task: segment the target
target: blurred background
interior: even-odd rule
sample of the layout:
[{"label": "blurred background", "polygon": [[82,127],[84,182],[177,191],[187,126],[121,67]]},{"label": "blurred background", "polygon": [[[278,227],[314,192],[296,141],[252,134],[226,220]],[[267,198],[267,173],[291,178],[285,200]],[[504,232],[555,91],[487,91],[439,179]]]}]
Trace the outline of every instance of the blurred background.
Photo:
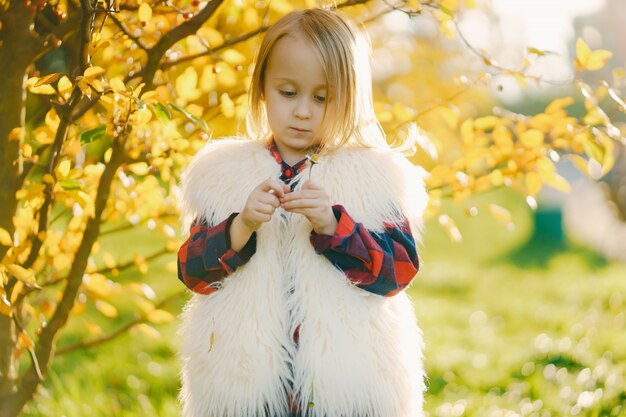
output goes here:
[{"label": "blurred background", "polygon": [[[488,115],[511,119],[519,126],[557,99],[572,96],[566,112],[591,130],[589,97],[608,102],[623,88],[623,67],[626,57],[626,2],[619,0],[496,0],[469,2],[399,2],[383,1],[343,10],[360,21],[371,38],[376,113],[390,137],[401,137],[407,121],[417,121],[424,138],[412,160],[433,175],[428,185],[433,201],[427,215],[420,251],[421,268],[409,291],[426,341],[425,360],[428,377],[426,416],[437,417],[591,416],[616,417],[626,415],[626,166],[622,130],[624,112],[611,106],[607,112],[619,138],[609,152],[616,157],[613,169],[606,173],[602,163],[590,159],[583,170],[559,151],[549,154],[557,173],[571,186],[541,186],[531,192],[527,176],[524,188],[503,181],[466,193],[460,185],[438,186],[439,165],[454,166],[465,153],[462,143],[463,121],[473,117],[475,126]],[[177,316],[190,295],[176,277],[175,249],[187,237],[170,210],[170,224],[131,217],[142,209],[130,203],[111,209],[120,213],[102,232],[91,257],[102,273],[86,281],[81,308],[76,308],[58,342],[58,351],[46,380],[21,414],[28,417],[43,416],[178,416],[179,363],[177,357]],[[206,140],[193,117],[209,121],[212,136],[243,130],[242,95],[218,96],[210,76],[225,77],[228,70],[211,61],[197,64],[213,72],[195,77],[208,112],[194,108],[194,96],[175,103],[191,113],[177,128]],[[579,72],[572,63],[582,52],[576,48],[579,38],[592,50],[606,49],[614,53],[605,66],[595,71]],[[65,70],[62,48],[39,59],[37,76]],[[219,21],[228,29],[229,13],[244,15],[246,7],[266,7],[233,0],[225,3]],[[93,62],[132,67],[134,62],[109,57],[96,50]],[[315,2],[275,2],[280,13]],[[29,116],[36,115],[41,97],[31,90]],[[30,125],[34,133],[45,117],[47,108]],[[96,140],[85,157],[104,152]],[[259,42],[254,38],[243,48],[252,52]],[[21,368],[27,367],[30,361],[26,353],[21,358]],[[167,250],[163,250],[163,229],[169,237]],[[82,130],[98,126],[96,116]],[[181,79],[185,67],[172,68]],[[149,183],[139,195],[154,192]],[[124,39],[142,34],[128,30]],[[127,47],[129,57],[141,48]],[[117,193],[120,202],[133,196]],[[464,172],[473,178],[468,163]],[[174,88],[184,98],[178,82]],[[171,182],[177,183],[174,167]]]}]

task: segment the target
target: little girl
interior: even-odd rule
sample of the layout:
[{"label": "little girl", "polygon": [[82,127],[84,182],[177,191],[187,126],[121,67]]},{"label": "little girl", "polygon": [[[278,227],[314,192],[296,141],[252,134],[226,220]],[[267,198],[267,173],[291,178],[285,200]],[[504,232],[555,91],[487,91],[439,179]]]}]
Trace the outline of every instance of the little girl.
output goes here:
[{"label": "little girl", "polygon": [[313,9],[290,13],[278,21],[268,31],[261,45],[250,88],[249,139],[233,138],[212,141],[198,153],[182,178],[182,208],[185,224],[192,232],[178,253],[179,279],[195,293],[182,313],[181,338],[183,415],[187,417],[421,417],[425,376],[421,359],[422,339],[405,289],[419,269],[414,240],[427,199],[419,170],[388,145],[373,112],[367,43],[348,21],[335,12]]}]

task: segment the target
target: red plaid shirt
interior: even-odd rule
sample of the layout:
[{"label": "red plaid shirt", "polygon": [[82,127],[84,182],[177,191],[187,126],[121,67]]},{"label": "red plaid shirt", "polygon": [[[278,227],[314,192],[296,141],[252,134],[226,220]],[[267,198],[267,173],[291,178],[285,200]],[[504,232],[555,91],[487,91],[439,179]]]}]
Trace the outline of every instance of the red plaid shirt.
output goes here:
[{"label": "red plaid shirt", "polygon": [[[316,252],[324,256],[344,272],[347,278],[359,288],[382,296],[392,296],[404,289],[411,281],[419,269],[419,263],[414,240],[407,219],[399,226],[385,224],[385,233],[374,233],[369,231],[360,223],[356,223],[342,205],[334,205],[332,209],[338,222],[338,226],[333,236],[311,232],[310,240]],[[178,253],[178,278],[192,291],[202,294],[209,294],[217,289],[216,284],[248,261],[256,251],[256,233],[254,233],[241,251],[237,252],[230,248],[230,224],[238,213],[234,213],[221,223],[211,227],[202,220],[196,222],[192,225],[189,238],[182,245]],[[281,157],[276,147],[273,143],[268,150],[282,167],[281,180],[287,184],[308,165],[306,158],[291,167]],[[291,183],[292,190],[296,183]]]}]

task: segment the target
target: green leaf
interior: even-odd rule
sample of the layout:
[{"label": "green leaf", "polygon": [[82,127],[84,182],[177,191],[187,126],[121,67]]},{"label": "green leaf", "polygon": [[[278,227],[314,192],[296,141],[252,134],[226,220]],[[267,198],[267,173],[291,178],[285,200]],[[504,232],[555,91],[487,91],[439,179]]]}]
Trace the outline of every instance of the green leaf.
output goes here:
[{"label": "green leaf", "polygon": [[170,102],[168,102],[169,106],[173,109],[181,113],[191,121],[203,130],[203,131],[208,132],[209,130],[207,123],[203,120],[193,115],[187,111],[183,108],[174,103]]},{"label": "green leaf", "polygon": [[101,125],[96,128],[81,133],[80,138],[80,142],[83,144],[91,143],[101,138],[105,135],[106,131],[106,125]]},{"label": "green leaf", "polygon": [[153,110],[155,114],[160,121],[171,120],[172,116],[170,109],[166,106],[161,103],[156,102],[153,106]]},{"label": "green leaf", "polygon": [[59,183],[63,189],[68,190],[78,190],[81,188],[80,184],[77,180],[73,179],[64,179],[59,182]]}]

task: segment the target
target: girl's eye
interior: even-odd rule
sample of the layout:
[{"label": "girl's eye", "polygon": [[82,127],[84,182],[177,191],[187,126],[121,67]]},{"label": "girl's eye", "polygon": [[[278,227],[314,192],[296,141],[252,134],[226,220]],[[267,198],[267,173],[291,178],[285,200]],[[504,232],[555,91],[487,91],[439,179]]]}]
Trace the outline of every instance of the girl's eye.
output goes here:
[{"label": "girl's eye", "polygon": [[320,103],[324,103],[326,101],[326,97],[325,96],[317,95],[313,98],[318,102]]},{"label": "girl's eye", "polygon": [[297,93],[293,91],[279,90],[281,95],[285,96],[286,97],[294,97],[296,94]]}]

